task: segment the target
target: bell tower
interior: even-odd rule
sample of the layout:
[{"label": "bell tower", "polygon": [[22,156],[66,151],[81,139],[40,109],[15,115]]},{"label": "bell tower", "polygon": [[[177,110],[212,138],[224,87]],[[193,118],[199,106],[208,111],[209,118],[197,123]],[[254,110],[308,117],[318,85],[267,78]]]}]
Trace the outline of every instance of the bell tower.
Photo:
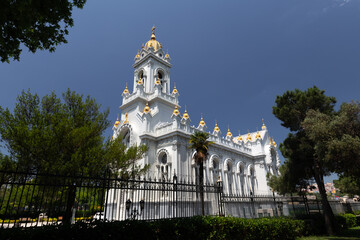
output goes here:
[{"label": "bell tower", "polygon": [[161,91],[162,92],[170,95],[170,69],[172,66],[170,63],[170,57],[168,53],[165,54],[162,48],[162,44],[156,40],[155,31],[155,27],[153,27],[151,37],[149,41],[142,45],[141,51],[138,51],[135,57],[133,66],[135,70],[134,71],[134,86],[133,88],[136,92],[136,86],[143,83],[143,88],[145,93],[153,93],[155,90],[155,85],[160,85]]}]

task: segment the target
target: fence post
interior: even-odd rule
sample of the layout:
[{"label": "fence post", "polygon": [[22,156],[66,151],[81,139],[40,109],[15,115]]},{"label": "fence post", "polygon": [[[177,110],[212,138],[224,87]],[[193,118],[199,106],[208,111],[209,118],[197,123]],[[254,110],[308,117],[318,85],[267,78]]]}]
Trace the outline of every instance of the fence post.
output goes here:
[{"label": "fence post", "polygon": [[305,207],[306,214],[309,215],[310,213],[310,211],[307,198],[304,194],[303,197],[303,199]]},{"label": "fence post", "polygon": [[223,212],[222,197],[222,193],[223,191],[222,186],[222,182],[220,176],[218,178],[217,184],[218,202],[219,212],[219,216],[224,216]]},{"label": "fence post", "polygon": [[296,213],[294,204],[293,197],[292,193],[290,194],[291,196],[291,200],[294,213],[294,214],[296,218]]},{"label": "fence post", "polygon": [[175,172],[174,171],[173,182],[173,217],[177,218],[177,177]]}]

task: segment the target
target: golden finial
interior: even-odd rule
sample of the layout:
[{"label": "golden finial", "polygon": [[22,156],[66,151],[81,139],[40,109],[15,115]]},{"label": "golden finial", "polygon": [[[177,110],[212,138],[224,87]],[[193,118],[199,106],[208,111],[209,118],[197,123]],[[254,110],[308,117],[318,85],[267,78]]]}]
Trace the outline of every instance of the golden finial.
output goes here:
[{"label": "golden finial", "polygon": [[129,123],[128,118],[128,113],[126,113],[125,116],[125,121],[122,123],[125,124]]},{"label": "golden finial", "polygon": [[142,78],[140,78],[138,82],[138,85],[142,85],[143,83]]},{"label": "golden finial", "polygon": [[176,88],[176,83],[174,81],[174,88],[172,92],[174,94],[178,93],[178,90]]},{"label": "golden finial", "polygon": [[188,119],[189,117],[188,112],[187,114],[186,104],[185,106],[185,113],[184,111],[183,117],[184,119]]},{"label": "golden finial", "polygon": [[168,50],[165,56],[165,58],[170,58],[170,56],[168,52]]},{"label": "golden finial", "polygon": [[277,145],[274,140],[273,138],[272,143],[276,149]]},{"label": "golden finial", "polygon": [[155,34],[155,26],[152,27],[152,32],[151,39],[155,39],[154,40],[156,39]]},{"label": "golden finial", "polygon": [[217,122],[215,119],[215,126],[214,131],[216,132],[220,132],[220,130],[217,124]]},{"label": "golden finial", "polygon": [[150,108],[148,104],[148,102],[147,102],[145,107],[143,111],[145,113],[149,113],[150,112]]},{"label": "golden finial", "polygon": [[175,110],[174,108],[173,114],[177,116],[178,115],[181,113],[179,111],[177,105],[175,105]]},{"label": "golden finial", "polygon": [[248,141],[252,141],[252,138],[249,131],[248,130],[248,134],[246,140]]},{"label": "golden finial", "polygon": [[243,141],[243,138],[242,138],[239,130],[239,135],[237,139],[239,141]]},{"label": "golden finial", "polygon": [[258,130],[257,129],[257,133],[255,137],[257,139],[261,139],[261,136]]},{"label": "golden finial", "polygon": [[272,141],[270,136],[268,137],[270,144],[271,145],[272,145]]},{"label": "golden finial", "polygon": [[114,124],[114,127],[117,128],[120,122],[119,123],[119,119],[118,116]]},{"label": "golden finial", "polygon": [[232,137],[232,133],[230,132],[229,125],[228,128],[227,136]]},{"label": "golden finial", "polygon": [[201,115],[201,120],[199,124],[199,125],[204,126],[205,126],[205,121],[203,119],[202,112]]},{"label": "golden finial", "polygon": [[126,87],[123,92],[125,94],[129,93],[129,91],[127,87],[127,83],[126,82]]},{"label": "golden finial", "polygon": [[264,121],[264,119],[262,119],[262,124],[263,122],[262,126],[262,130],[265,130],[266,128]]},{"label": "golden finial", "polygon": [[140,56],[139,51],[138,51],[135,57],[136,59],[140,58]]},{"label": "golden finial", "polygon": [[143,49],[144,48],[144,44],[143,42],[141,48]]}]

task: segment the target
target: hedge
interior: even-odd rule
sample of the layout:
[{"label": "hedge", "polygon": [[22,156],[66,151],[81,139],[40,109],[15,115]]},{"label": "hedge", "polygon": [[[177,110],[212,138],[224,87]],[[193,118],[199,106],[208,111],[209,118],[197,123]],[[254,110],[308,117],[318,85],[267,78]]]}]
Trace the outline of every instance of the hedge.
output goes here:
[{"label": "hedge", "polygon": [[105,223],[97,221],[89,224],[81,222],[68,226],[63,225],[26,228],[1,229],[0,234],[0,239],[15,240],[21,239],[36,240],[60,240],[71,239],[75,240],[79,239],[94,240],[124,240],[141,239],[160,240],[167,239],[178,240],[223,239],[245,239],[243,240],[262,239],[266,240],[275,239],[295,239],[301,236],[308,235],[310,230],[304,221],[285,218],[275,218],[245,219],[229,217],[191,217],[193,218],[173,219],[152,221],[132,221],[110,222]]}]

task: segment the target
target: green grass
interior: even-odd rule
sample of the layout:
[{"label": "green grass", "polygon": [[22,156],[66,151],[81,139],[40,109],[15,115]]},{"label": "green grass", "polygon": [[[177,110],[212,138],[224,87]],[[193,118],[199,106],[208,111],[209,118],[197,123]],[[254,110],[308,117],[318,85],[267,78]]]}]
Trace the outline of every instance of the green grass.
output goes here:
[{"label": "green grass", "polygon": [[336,236],[317,236],[303,237],[296,239],[299,240],[360,240],[360,226],[352,228],[351,228],[345,231],[344,231]]}]

